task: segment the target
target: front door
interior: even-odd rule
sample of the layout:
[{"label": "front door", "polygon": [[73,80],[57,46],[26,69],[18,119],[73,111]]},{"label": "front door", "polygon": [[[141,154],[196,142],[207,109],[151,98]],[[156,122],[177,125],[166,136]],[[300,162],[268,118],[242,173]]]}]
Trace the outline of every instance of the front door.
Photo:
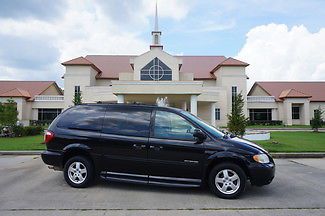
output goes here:
[{"label": "front door", "polygon": [[102,173],[108,180],[120,180],[147,183],[148,179],[147,154],[147,150],[149,131],[151,113],[151,109],[140,107],[112,105],[108,108],[103,125],[102,136],[102,146],[103,162]]},{"label": "front door", "polygon": [[157,110],[155,113],[154,123],[149,140],[148,161],[149,159],[149,183],[177,184],[198,185],[201,183],[201,179],[203,167],[204,155],[204,143],[197,144],[193,136],[193,133],[196,128],[195,126],[181,116],[176,113],[161,110]]}]

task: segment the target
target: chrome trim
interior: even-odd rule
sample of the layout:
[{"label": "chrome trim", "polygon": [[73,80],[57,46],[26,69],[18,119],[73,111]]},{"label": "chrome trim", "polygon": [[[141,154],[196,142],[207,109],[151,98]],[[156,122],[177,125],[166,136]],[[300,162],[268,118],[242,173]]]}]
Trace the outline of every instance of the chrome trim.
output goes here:
[{"label": "chrome trim", "polygon": [[128,179],[124,178],[112,177],[103,177],[104,179],[113,181],[124,182],[140,183],[142,183],[143,185],[143,183],[147,184],[149,182],[146,180],[142,180]]},{"label": "chrome trim", "polygon": [[150,178],[155,179],[168,180],[177,181],[181,181],[192,182],[201,183],[201,179],[197,179],[185,178],[167,177],[159,176],[149,176],[149,180]]},{"label": "chrome trim", "polygon": [[148,184],[155,185],[164,186],[168,186],[183,187],[200,187],[200,185],[198,184],[190,184],[174,183],[159,182],[155,181],[149,181]]},{"label": "chrome trim", "polygon": [[103,172],[104,174],[113,175],[127,176],[132,177],[139,177],[148,178],[148,175],[133,174],[127,173],[112,172],[106,172],[108,171],[104,172],[106,171]]},{"label": "chrome trim", "polygon": [[198,164],[199,162],[200,161],[188,160],[184,160],[184,162],[189,163],[193,163]]}]

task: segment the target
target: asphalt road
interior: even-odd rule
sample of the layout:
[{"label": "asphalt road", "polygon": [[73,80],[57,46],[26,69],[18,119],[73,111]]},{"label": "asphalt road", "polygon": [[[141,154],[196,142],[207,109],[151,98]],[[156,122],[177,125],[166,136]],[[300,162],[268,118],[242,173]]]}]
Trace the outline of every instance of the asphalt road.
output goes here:
[{"label": "asphalt road", "polygon": [[286,159],[276,160],[276,177],[270,185],[262,187],[256,187],[248,186],[243,196],[236,200],[225,200],[217,198],[206,189],[202,188],[190,189],[170,188],[105,182],[99,181],[92,187],[85,189],[77,189],[69,187],[64,181],[62,172],[50,170],[43,164],[39,156],[0,156],[0,215],[108,215],[230,215],[325,215],[325,159],[298,159],[292,160]]}]

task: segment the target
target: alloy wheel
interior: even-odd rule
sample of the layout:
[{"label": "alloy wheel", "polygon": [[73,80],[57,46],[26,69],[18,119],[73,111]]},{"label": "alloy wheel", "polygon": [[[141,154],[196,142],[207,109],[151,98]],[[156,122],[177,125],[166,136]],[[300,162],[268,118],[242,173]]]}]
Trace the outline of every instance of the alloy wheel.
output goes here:
[{"label": "alloy wheel", "polygon": [[216,187],[221,193],[229,195],[236,193],[237,191],[240,187],[240,179],[237,173],[234,171],[230,169],[224,169],[220,171],[219,171],[215,177],[215,185]]},{"label": "alloy wheel", "polygon": [[80,184],[84,182],[87,176],[87,169],[85,165],[82,163],[77,161],[72,163],[71,163],[68,169],[68,176],[71,181],[76,184]]}]

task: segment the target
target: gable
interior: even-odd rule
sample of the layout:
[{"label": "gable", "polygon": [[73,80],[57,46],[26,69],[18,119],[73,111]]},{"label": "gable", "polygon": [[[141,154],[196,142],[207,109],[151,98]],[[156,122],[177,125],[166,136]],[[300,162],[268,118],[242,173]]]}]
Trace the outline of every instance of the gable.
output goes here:
[{"label": "gable", "polygon": [[49,86],[46,90],[41,93],[41,95],[62,95],[62,94],[54,84],[53,84]]},{"label": "gable", "polygon": [[265,90],[258,85],[254,85],[250,91],[248,95],[249,96],[270,96]]}]

